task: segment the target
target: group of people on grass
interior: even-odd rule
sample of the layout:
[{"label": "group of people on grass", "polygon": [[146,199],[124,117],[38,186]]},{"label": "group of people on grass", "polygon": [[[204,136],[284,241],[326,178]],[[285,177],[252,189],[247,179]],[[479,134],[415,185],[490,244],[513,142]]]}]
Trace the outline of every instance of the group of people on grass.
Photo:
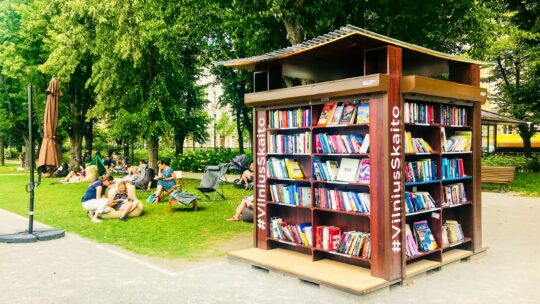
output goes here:
[{"label": "group of people on grass", "polygon": [[[126,176],[115,179],[109,174],[105,174],[90,184],[82,198],[82,205],[84,209],[88,211],[88,215],[93,222],[100,222],[99,216],[109,207],[121,212],[120,221],[127,221],[127,215],[137,207],[140,202],[134,198],[128,196],[128,186],[134,186],[136,182],[140,177],[141,169],[133,166],[129,168]],[[157,203],[163,190],[168,190],[175,186],[176,182],[176,175],[170,166],[165,161],[161,160],[158,163],[157,188],[154,194],[155,200],[151,203]],[[109,197],[104,197],[107,189],[114,189],[114,195],[109,195]],[[73,175],[66,180],[71,180],[78,177]],[[146,166],[146,162],[141,161],[141,167]]]}]

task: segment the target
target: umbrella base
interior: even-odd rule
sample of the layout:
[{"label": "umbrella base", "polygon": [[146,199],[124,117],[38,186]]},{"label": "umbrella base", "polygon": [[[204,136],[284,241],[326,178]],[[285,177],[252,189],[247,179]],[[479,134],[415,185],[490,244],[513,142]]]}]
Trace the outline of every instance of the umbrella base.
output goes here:
[{"label": "umbrella base", "polygon": [[0,243],[31,243],[39,241],[45,241],[57,239],[65,236],[65,232],[62,230],[53,229],[51,230],[35,230],[31,235],[26,231],[14,234],[0,235]]}]

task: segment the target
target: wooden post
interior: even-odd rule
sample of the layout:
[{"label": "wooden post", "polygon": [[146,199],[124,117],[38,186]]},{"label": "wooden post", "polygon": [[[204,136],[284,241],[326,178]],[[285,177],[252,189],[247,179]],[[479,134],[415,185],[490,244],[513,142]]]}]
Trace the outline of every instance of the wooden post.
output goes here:
[{"label": "wooden post", "polygon": [[263,249],[269,249],[267,239],[269,226],[267,227],[268,220],[267,219],[267,173],[266,155],[267,149],[267,139],[266,135],[268,122],[267,121],[267,111],[263,110],[255,110],[254,115],[254,144],[255,150],[253,151],[255,168],[254,177],[254,199],[255,205],[254,211],[255,247]]}]

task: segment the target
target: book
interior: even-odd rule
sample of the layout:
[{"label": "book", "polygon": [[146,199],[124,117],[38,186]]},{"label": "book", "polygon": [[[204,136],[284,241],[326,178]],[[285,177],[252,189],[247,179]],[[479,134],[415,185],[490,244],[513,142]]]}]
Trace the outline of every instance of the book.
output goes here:
[{"label": "book", "polygon": [[300,167],[299,163],[296,161],[288,159],[286,159],[285,162],[289,178],[297,179],[301,178],[305,177],[304,176]]},{"label": "book", "polygon": [[472,131],[456,131],[450,138],[445,140],[444,150],[442,151],[449,152],[467,152],[471,150]]},{"label": "book", "polygon": [[368,153],[369,149],[370,139],[369,134],[366,134],[365,136],[359,152],[360,153]]},{"label": "book", "polygon": [[442,238],[443,246],[448,246],[452,244],[452,243],[456,243],[461,241],[464,239],[464,235],[461,226],[457,221],[453,220],[446,220],[446,221],[443,225],[442,234]]},{"label": "book", "polygon": [[429,192],[405,192],[405,205],[406,213],[411,213],[423,210],[427,210],[437,208],[437,203],[434,199]]},{"label": "book", "polygon": [[320,249],[331,251],[335,251],[339,244],[340,239],[341,235],[341,230],[339,227],[331,226],[317,226],[316,229],[316,244],[317,248],[322,248]]},{"label": "book", "polygon": [[449,206],[458,205],[464,203],[468,201],[466,192],[465,187],[463,183],[457,183],[455,184],[443,185],[443,199],[442,206]]},{"label": "book", "polygon": [[440,123],[443,125],[454,126],[466,126],[468,121],[467,112],[467,108],[450,105],[440,105],[440,109],[441,113],[440,112],[441,119]]},{"label": "book", "polygon": [[328,122],[327,125],[338,125],[340,122],[341,117],[344,109],[344,105],[342,104],[340,104],[336,106],[336,107],[331,120],[329,124]]},{"label": "book", "polygon": [[370,197],[369,193],[328,188],[321,186],[314,189],[315,193],[315,202],[316,206],[322,208],[342,211],[355,212],[365,214],[369,214],[370,210]]},{"label": "book", "polygon": [[316,153],[339,154],[356,154],[361,153],[364,140],[364,138],[361,134],[339,135],[330,135],[326,133],[320,133],[315,136],[315,141]]},{"label": "book", "polygon": [[292,205],[299,206],[311,206],[312,200],[311,187],[300,186],[295,184],[270,184],[269,187],[271,198],[273,202]]},{"label": "book", "polygon": [[311,110],[308,108],[292,108],[294,109],[280,110],[269,110],[269,128],[276,128],[274,129],[283,128],[288,128],[307,127],[311,126]]},{"label": "book", "polygon": [[437,178],[437,167],[436,162],[429,159],[420,159],[422,160],[406,162],[405,165],[405,182],[422,182],[436,180]]},{"label": "book", "polygon": [[411,132],[406,132],[405,135],[405,143],[404,147],[405,153],[429,153],[433,152],[433,150],[427,141],[426,141],[422,138],[413,138]]},{"label": "book", "polygon": [[272,217],[270,227],[271,225],[271,234],[270,234],[272,238],[306,246],[312,246],[310,239],[306,235],[306,231],[309,231],[311,224],[309,223],[303,223],[295,225],[291,225],[284,221],[279,217]]},{"label": "book", "polygon": [[369,123],[369,104],[367,103],[360,103],[357,105],[356,122],[357,124],[364,123]]},{"label": "book", "polygon": [[360,162],[360,163],[357,174],[356,181],[367,182],[371,181],[370,180],[370,159],[368,158],[363,158]]},{"label": "book", "polygon": [[269,134],[268,138],[269,142],[268,147],[268,153],[306,154],[311,152],[311,132],[305,132],[303,133],[295,134],[291,135],[279,134]]},{"label": "book", "polygon": [[418,254],[419,254],[419,252],[417,244],[415,239],[412,233],[409,225],[407,223],[406,228],[406,232],[405,236],[406,242],[406,256],[408,257],[412,257]]},{"label": "book", "polygon": [[354,115],[356,112],[356,105],[354,104],[345,104],[344,107],[343,112],[339,121],[339,124],[351,124],[353,123]]},{"label": "book", "polygon": [[336,179],[336,180],[346,182],[354,182],[357,175],[358,168],[360,164],[360,159],[342,158]]},{"label": "book", "polygon": [[429,226],[426,220],[421,220],[423,221],[413,222],[414,231],[416,238],[416,240],[419,250],[424,252],[436,249],[438,246],[436,242]]},{"label": "book", "polygon": [[354,256],[361,256],[364,258],[370,258],[370,249],[365,250],[364,247],[370,247],[370,233],[363,232],[357,231],[348,231],[343,233],[341,236],[335,251],[344,254]]},{"label": "book", "polygon": [[408,101],[404,102],[404,122],[407,123],[423,124],[427,125],[435,123],[435,110],[434,105],[429,105]]},{"label": "book", "polygon": [[452,159],[448,158],[442,158],[441,161],[441,167],[442,179],[450,179],[463,177],[467,176],[464,170],[464,166],[463,159],[459,158]]},{"label": "book", "polygon": [[317,125],[318,126],[325,126],[330,123],[334,112],[336,107],[336,103],[334,101],[333,103],[329,103],[325,104],[318,120]]}]

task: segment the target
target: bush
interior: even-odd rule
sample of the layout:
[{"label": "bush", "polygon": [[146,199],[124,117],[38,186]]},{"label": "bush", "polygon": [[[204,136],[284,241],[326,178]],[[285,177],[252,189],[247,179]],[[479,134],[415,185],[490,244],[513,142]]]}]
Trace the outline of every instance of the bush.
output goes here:
[{"label": "bush", "polygon": [[[220,148],[222,149],[208,149],[185,152],[172,160],[171,167],[175,170],[179,170],[193,172],[204,172],[205,167],[208,165],[216,165],[220,163],[229,163],[235,156],[239,155],[239,151],[227,148],[227,149]],[[251,160],[251,155],[248,154],[247,161],[248,159],[247,165]]]},{"label": "bush", "polygon": [[487,156],[482,158],[482,165],[489,166],[511,166],[516,167],[516,170],[520,172],[540,172],[540,163],[537,157],[530,158],[526,158],[522,156],[515,156],[499,155],[498,154]]}]

